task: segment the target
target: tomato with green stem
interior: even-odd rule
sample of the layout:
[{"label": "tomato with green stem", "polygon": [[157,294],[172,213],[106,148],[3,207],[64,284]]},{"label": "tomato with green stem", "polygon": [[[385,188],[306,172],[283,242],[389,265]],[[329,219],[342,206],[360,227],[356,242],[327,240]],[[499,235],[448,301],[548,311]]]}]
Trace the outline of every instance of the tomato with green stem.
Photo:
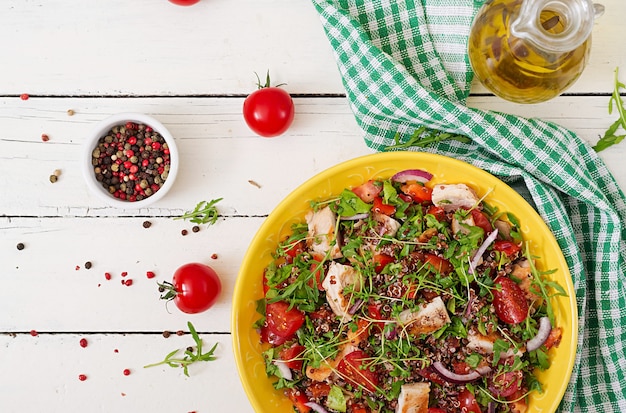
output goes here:
[{"label": "tomato with green stem", "polygon": [[168,0],[172,3],[178,5],[185,6],[189,6],[197,3],[201,0]]},{"label": "tomato with green stem", "polygon": [[190,314],[199,313],[207,310],[215,304],[221,292],[221,281],[215,270],[208,266],[200,263],[189,263],[178,268],[175,272],[171,283],[167,281],[159,284],[159,290],[162,294],[160,298],[169,301],[173,300],[177,307],[182,311]]},{"label": "tomato with green stem", "polygon": [[281,135],[289,128],[293,121],[295,113],[294,103],[289,93],[279,87],[282,85],[271,86],[270,81],[269,71],[268,71],[265,84],[261,86],[261,82],[257,74],[258,84],[258,89],[250,94],[244,101],[243,106],[243,116],[245,121],[252,131],[261,136],[266,137],[273,137]]}]

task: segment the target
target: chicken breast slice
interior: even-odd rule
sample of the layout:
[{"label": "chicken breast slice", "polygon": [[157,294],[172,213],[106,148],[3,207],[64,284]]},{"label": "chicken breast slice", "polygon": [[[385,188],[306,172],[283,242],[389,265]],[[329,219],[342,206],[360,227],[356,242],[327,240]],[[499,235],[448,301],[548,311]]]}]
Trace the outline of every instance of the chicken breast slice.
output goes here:
[{"label": "chicken breast slice", "polygon": [[396,409],[396,413],[427,413],[428,407],[430,387],[430,383],[426,382],[416,382],[402,385]]},{"label": "chicken breast slice", "polygon": [[[493,354],[494,350],[494,344],[497,338],[503,338],[496,334],[491,334],[486,336],[469,330],[467,337],[468,342],[467,344],[467,348],[474,351],[484,355],[488,355]],[[505,352],[501,353],[500,358],[509,358],[515,355],[521,356],[523,354],[520,350],[516,351],[514,349],[510,349]]]},{"label": "chicken breast slice", "polygon": [[447,324],[451,322],[446,306],[441,297],[438,296],[429,302],[423,305],[418,311],[406,310],[399,314],[399,320],[401,324],[405,325],[410,332],[416,335],[432,333]]},{"label": "chicken breast slice", "polygon": [[305,217],[308,227],[308,235],[307,244],[310,249],[315,253],[323,255],[330,251],[330,256],[332,259],[341,258],[342,254],[340,248],[339,243],[335,235],[337,220],[336,214],[327,206],[317,211],[309,211]]},{"label": "chicken breast slice", "polygon": [[346,322],[352,320],[352,316],[349,312],[350,307],[354,304],[351,299],[350,294],[346,295],[344,291],[348,286],[352,286],[355,292],[360,290],[361,284],[360,274],[351,266],[342,264],[335,262],[331,262],[329,266],[328,271],[322,283],[322,285],[326,292],[326,297],[329,304],[334,313],[341,318],[341,321]]},{"label": "chicken breast slice", "polygon": [[433,187],[432,196],[432,200],[433,204],[442,208],[447,212],[462,208],[470,208],[474,206],[478,203],[479,199],[477,195],[473,189],[464,184],[438,184]]}]

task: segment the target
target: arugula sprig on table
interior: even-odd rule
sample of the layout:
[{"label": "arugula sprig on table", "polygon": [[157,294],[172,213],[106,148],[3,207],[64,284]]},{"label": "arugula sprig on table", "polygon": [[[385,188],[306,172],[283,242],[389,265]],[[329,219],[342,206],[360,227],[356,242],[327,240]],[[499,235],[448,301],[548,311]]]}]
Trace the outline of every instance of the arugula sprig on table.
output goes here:
[{"label": "arugula sprig on table", "polygon": [[624,131],[626,131],[626,108],[620,94],[620,89],[626,90],[626,85],[618,80],[618,68],[615,69],[614,89],[608,104],[608,113],[612,115],[614,104],[619,117],[606,131],[604,135],[596,144],[593,148],[597,153],[611,146],[619,143],[626,138],[626,134],[617,135],[617,132],[620,128]]},{"label": "arugula sprig on table", "polygon": [[203,343],[192,323],[188,321],[187,325],[194,341],[196,345],[195,349],[192,347],[188,347],[184,352],[184,357],[175,357],[177,353],[181,350],[177,349],[169,353],[162,361],[144,366],[144,368],[153,367],[166,364],[174,368],[182,367],[184,372],[185,376],[189,377],[188,366],[199,361],[212,361],[216,359],[214,353],[218,343],[215,343],[211,349],[205,353],[203,353]]},{"label": "arugula sprig on table", "polygon": [[185,212],[184,214],[178,217],[174,218],[175,220],[182,219],[188,219],[190,222],[198,224],[207,224],[211,225],[216,223],[219,215],[217,208],[216,209],[215,205],[224,198],[219,198],[208,201],[203,201],[199,202],[193,210]]},{"label": "arugula sprig on table", "polygon": [[446,140],[454,140],[465,143],[471,142],[471,139],[464,135],[456,134],[429,129],[424,126],[421,126],[413,132],[413,133],[407,141],[403,143],[400,142],[401,136],[399,132],[394,136],[395,144],[385,147],[385,150],[400,150],[412,147],[424,147],[430,144],[440,142]]}]

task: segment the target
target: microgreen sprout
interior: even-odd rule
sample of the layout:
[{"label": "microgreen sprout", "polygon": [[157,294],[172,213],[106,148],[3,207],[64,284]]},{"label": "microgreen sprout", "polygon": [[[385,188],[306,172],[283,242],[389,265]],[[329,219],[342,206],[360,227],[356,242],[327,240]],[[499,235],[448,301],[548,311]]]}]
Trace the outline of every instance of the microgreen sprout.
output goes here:
[{"label": "microgreen sprout", "polygon": [[196,345],[194,350],[193,346],[185,349],[183,357],[175,357],[181,351],[177,349],[169,353],[162,361],[144,366],[146,368],[162,365],[168,365],[174,368],[182,367],[185,375],[189,377],[188,366],[199,361],[212,361],[216,359],[214,353],[218,343],[215,343],[211,349],[205,353],[203,353],[203,343],[197,332],[191,322],[187,323],[191,335]]}]

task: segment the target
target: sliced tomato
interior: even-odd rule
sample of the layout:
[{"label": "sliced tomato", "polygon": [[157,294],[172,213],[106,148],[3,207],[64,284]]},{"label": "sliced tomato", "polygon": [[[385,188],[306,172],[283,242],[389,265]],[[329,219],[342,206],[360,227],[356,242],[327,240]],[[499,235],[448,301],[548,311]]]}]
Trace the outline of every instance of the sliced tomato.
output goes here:
[{"label": "sliced tomato", "polygon": [[283,360],[285,365],[291,369],[297,370],[301,370],[303,365],[302,355],[305,351],[305,347],[301,345],[296,344],[292,346],[285,348],[280,352],[279,356],[281,360]]},{"label": "sliced tomato", "polygon": [[309,401],[306,395],[301,391],[295,388],[290,389],[286,389],[285,393],[291,401],[294,406],[298,411],[300,413],[307,413],[311,411],[311,408],[305,405]]},{"label": "sliced tomato", "polygon": [[454,268],[450,262],[446,259],[430,253],[424,253],[424,259],[425,263],[429,265],[438,272],[442,274],[442,275],[446,275],[450,273]]},{"label": "sliced tomato", "polygon": [[426,202],[430,202],[432,199],[432,189],[421,184],[417,183],[408,183],[400,187],[402,192],[410,196],[414,201],[419,203]]},{"label": "sliced tomato", "polygon": [[430,214],[434,216],[437,220],[438,221],[444,221],[446,217],[446,213],[444,209],[441,207],[433,205],[431,205],[427,210],[427,214]]},{"label": "sliced tomato", "polygon": [[519,245],[511,241],[505,240],[497,240],[494,242],[493,249],[503,253],[509,257],[515,256],[521,249]]},{"label": "sliced tomato", "polygon": [[387,264],[394,262],[394,257],[390,256],[386,254],[374,254],[373,259],[374,264],[375,262],[375,268],[374,268],[377,273],[379,273],[384,269]]},{"label": "sliced tomato", "polygon": [[496,314],[501,321],[511,324],[518,324],[524,321],[528,314],[529,307],[523,290],[511,279],[505,276],[498,276],[494,281],[497,287],[493,291],[494,298],[493,303]]},{"label": "sliced tomato", "polygon": [[371,203],[374,199],[382,190],[382,185],[375,184],[373,180],[370,180],[352,189],[353,192],[362,200],[367,203]]},{"label": "sliced tomato", "polygon": [[443,377],[436,372],[435,372],[433,368],[429,366],[425,368],[417,370],[416,373],[420,376],[428,380],[428,381],[436,383],[440,385],[445,385],[446,381],[442,378]]},{"label": "sliced tomato", "polygon": [[482,228],[486,236],[493,231],[493,227],[487,217],[483,212],[475,208],[471,210],[471,214],[474,221],[474,225]]},{"label": "sliced tomato", "polygon": [[322,283],[324,276],[324,270],[323,265],[320,260],[315,259],[311,264],[309,269],[313,275],[315,282],[312,278],[308,280],[308,285],[313,288],[313,287],[317,287],[318,290],[323,291],[324,287],[323,288]]},{"label": "sliced tomato", "polygon": [[467,389],[465,389],[460,392],[458,396],[458,400],[460,404],[460,411],[464,413],[482,413],[474,394]]},{"label": "sliced tomato", "polygon": [[288,263],[292,263],[294,258],[305,250],[306,246],[304,242],[300,241],[293,245],[288,246],[285,252],[287,256],[287,261]]},{"label": "sliced tomato", "polygon": [[495,373],[491,380],[488,387],[491,393],[497,397],[503,397],[508,398],[520,390],[522,386],[523,372],[520,370],[516,370],[512,371]]},{"label": "sliced tomato", "polygon": [[[368,316],[373,320],[385,320],[385,319],[382,315],[380,309],[380,305],[378,304],[370,303],[372,304],[368,304],[367,308],[368,312]],[[381,330],[384,329],[385,325],[385,321],[377,321],[379,322],[374,321],[374,325],[381,329]]]},{"label": "sliced tomato", "polygon": [[264,341],[274,345],[281,345],[294,336],[297,330],[301,327],[305,320],[304,313],[294,307],[289,310],[289,304],[283,301],[279,301],[275,303],[270,303],[266,305],[266,319],[265,324],[261,330],[261,339]]},{"label": "sliced tomato", "polygon": [[440,408],[436,407],[429,407],[427,411],[427,413],[446,413],[446,411]]},{"label": "sliced tomato", "polygon": [[356,388],[363,388],[373,393],[375,392],[378,385],[378,376],[366,367],[367,363],[367,355],[361,350],[356,350],[343,357],[337,366],[337,370],[342,377],[344,378]]},{"label": "sliced tomato", "polygon": [[313,382],[308,388],[307,386],[307,390],[311,395],[314,399],[319,399],[319,398],[328,396],[329,393],[331,388],[329,384],[322,382]]},{"label": "sliced tomato", "polygon": [[269,290],[268,282],[267,277],[267,275],[265,271],[264,271],[262,283],[263,284],[263,288],[264,296],[266,295]]},{"label": "sliced tomato", "polygon": [[389,204],[385,204],[382,197],[378,196],[374,198],[372,210],[377,213],[380,213],[385,215],[390,216],[394,214],[396,210],[395,206]]}]

